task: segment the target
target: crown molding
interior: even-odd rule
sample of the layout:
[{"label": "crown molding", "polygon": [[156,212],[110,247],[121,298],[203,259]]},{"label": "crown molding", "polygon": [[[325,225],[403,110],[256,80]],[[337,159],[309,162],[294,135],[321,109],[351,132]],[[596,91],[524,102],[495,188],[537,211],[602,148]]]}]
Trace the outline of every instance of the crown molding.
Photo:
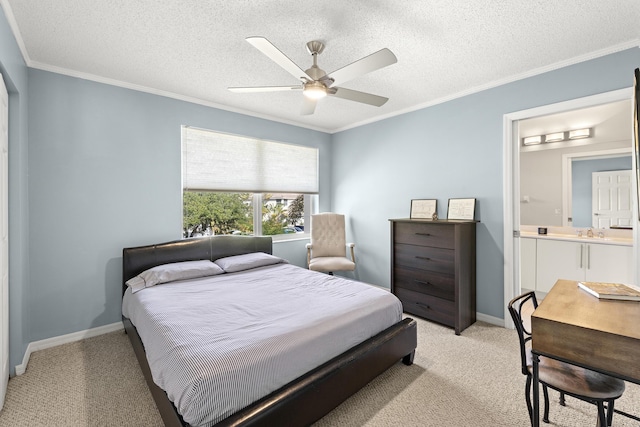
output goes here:
[{"label": "crown molding", "polygon": [[612,46],[545,66],[505,78],[497,80],[462,91],[452,95],[440,98],[420,104],[382,116],[378,116],[369,120],[361,121],[348,126],[337,129],[331,132],[335,133],[386,119],[408,113],[440,104],[490,89],[562,68],[580,63],[632,48],[640,48],[640,39],[636,39],[631,41]]}]

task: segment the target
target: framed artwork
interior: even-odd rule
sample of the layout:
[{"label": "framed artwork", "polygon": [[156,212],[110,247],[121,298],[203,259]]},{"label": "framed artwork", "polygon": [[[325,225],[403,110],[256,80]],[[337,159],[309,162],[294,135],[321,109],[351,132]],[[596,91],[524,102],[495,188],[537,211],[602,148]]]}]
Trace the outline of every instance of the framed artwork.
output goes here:
[{"label": "framed artwork", "polygon": [[434,215],[437,211],[437,199],[412,199],[411,202],[410,219],[432,219]]},{"label": "framed artwork", "polygon": [[476,198],[463,198],[457,199],[449,199],[448,202],[447,219],[466,220],[474,220]]}]

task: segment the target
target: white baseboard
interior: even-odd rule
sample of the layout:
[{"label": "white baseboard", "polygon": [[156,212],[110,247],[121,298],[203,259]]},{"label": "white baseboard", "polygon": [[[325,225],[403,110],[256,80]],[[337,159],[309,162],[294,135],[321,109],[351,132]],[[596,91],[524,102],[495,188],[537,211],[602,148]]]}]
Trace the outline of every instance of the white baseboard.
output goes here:
[{"label": "white baseboard", "polygon": [[123,322],[117,322],[111,324],[72,333],[29,343],[24,355],[22,364],[16,365],[15,370],[16,375],[22,375],[26,370],[31,353],[41,350],[57,346],[108,333],[123,329]]},{"label": "white baseboard", "polygon": [[476,320],[481,321],[495,325],[503,327],[505,326],[504,319],[495,317],[488,315],[482,313],[476,312]]}]

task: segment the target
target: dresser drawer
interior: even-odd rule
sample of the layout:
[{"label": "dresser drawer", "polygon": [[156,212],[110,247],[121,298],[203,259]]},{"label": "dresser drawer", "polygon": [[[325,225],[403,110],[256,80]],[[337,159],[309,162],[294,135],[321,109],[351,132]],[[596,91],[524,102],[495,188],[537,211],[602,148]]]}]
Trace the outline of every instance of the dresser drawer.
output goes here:
[{"label": "dresser drawer", "polygon": [[421,270],[414,269],[403,267],[394,267],[394,288],[402,288],[429,295],[454,301],[455,299],[455,279],[453,275],[444,274]]},{"label": "dresser drawer", "polygon": [[427,246],[454,249],[454,237],[455,231],[453,226],[445,226],[426,223],[409,223],[397,222],[394,227],[394,242],[414,245]]},{"label": "dresser drawer", "polygon": [[400,266],[449,274],[454,274],[455,258],[455,252],[451,249],[447,249],[422,246],[416,246],[404,244],[394,244],[394,260],[395,265]]},{"label": "dresser drawer", "polygon": [[396,288],[394,293],[402,302],[404,311],[451,327],[455,327],[455,304],[451,301],[423,294],[409,290],[400,288]]}]

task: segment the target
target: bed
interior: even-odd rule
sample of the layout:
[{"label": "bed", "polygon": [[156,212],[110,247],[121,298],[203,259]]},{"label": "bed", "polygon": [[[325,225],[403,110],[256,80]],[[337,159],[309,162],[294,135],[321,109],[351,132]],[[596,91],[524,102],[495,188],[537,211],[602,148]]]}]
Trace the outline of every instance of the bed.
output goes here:
[{"label": "bed", "polygon": [[[167,322],[149,327],[138,312],[147,310],[144,305],[147,300],[171,301],[171,324],[174,317],[192,317],[195,325],[212,320],[197,320],[190,314],[198,311],[198,300],[181,310],[177,290],[186,295],[198,289],[198,298],[204,301],[206,294],[216,295],[217,304],[232,296],[235,283],[251,284],[259,280],[268,280],[274,294],[283,295],[295,288],[291,284],[300,280],[297,275],[312,275],[308,288],[325,289],[324,294],[343,294],[344,299],[355,300],[352,294],[369,295],[381,304],[392,306],[387,296],[381,297],[380,291],[371,286],[306,270],[290,265],[285,260],[273,261],[271,237],[225,236],[212,236],[123,249],[123,322],[148,385],[165,425],[170,426],[192,425],[182,417],[194,419],[185,409],[184,396],[205,381],[198,379],[198,384],[183,395],[177,394],[170,382],[162,383],[169,374],[158,374],[157,352],[164,347],[149,337],[149,329],[165,329]],[[221,419],[219,414],[201,424],[221,426],[288,425],[308,425],[321,418],[378,375],[400,360],[409,366],[412,362],[417,341],[415,320],[401,316],[395,320],[386,319],[390,326],[370,326],[388,315],[364,308],[376,306],[378,302],[367,302],[364,306],[347,311],[332,321],[338,322],[331,333],[330,342],[315,344],[315,334],[322,336],[330,332],[317,332],[318,326],[302,330],[302,322],[288,318],[288,310],[277,311],[278,301],[266,303],[275,320],[259,325],[259,330],[285,328],[284,334],[295,334],[308,340],[289,349],[289,356],[278,348],[279,357],[283,357],[300,371],[282,385],[254,399]],[[132,294],[129,284],[137,280],[140,274],[155,267],[198,260],[216,261],[225,268],[224,274],[164,284]],[[224,260],[248,259],[267,260],[270,264],[251,266],[245,271],[231,270],[239,264],[220,264]],[[333,341],[357,340],[334,356],[318,355],[318,348],[334,353],[339,347],[327,349]],[[223,302],[224,307],[238,305],[242,307],[241,315],[229,314],[214,321],[226,324],[228,319],[242,319],[248,310],[245,303]],[[201,326],[186,327],[182,325],[167,333],[169,337],[181,334],[175,331],[196,330]],[[362,331],[354,329],[358,323],[349,319],[354,313],[363,316]],[[200,399],[223,403],[215,392]],[[190,361],[184,371],[199,370],[200,366]],[[279,336],[270,337],[269,341],[290,341]],[[297,366],[302,359],[313,367]],[[206,363],[201,353],[193,357]],[[371,336],[359,342],[358,335]],[[334,324],[321,320],[318,325]],[[313,296],[320,300],[325,297],[318,294]],[[256,373],[248,373],[249,378],[254,378]],[[156,314],[161,318],[167,317],[164,313]],[[190,315],[180,316],[180,310]],[[366,328],[380,328],[373,332]],[[234,380],[224,384],[242,382]],[[229,360],[238,359],[234,354]],[[268,294],[258,298],[267,299]],[[223,294],[220,289],[229,289]]]}]

